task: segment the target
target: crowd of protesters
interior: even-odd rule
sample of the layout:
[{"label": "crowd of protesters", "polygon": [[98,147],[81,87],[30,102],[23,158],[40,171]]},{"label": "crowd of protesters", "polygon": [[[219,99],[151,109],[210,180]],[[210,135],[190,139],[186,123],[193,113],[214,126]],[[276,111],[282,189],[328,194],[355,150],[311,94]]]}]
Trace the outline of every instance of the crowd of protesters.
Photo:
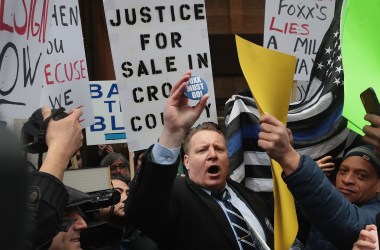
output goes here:
[{"label": "crowd of protesters", "polygon": [[[253,191],[229,179],[227,145],[226,139],[217,124],[205,123],[193,128],[205,106],[208,96],[204,96],[195,107],[188,106],[184,92],[191,73],[187,71],[174,86],[164,109],[164,128],[157,142],[146,150],[137,152],[133,159],[127,159],[128,155],[116,151],[112,145],[99,145],[100,167],[109,167],[113,191],[119,192],[119,198],[110,205],[90,212],[83,208],[92,201],[91,195],[64,185],[62,181],[73,157],[84,157],[79,153],[83,143],[82,127],[78,121],[83,112],[79,109],[74,110],[61,120],[49,120],[44,137],[47,151],[41,166],[35,171],[28,172],[28,163],[24,159],[21,147],[11,133],[1,128],[0,154],[2,163],[1,190],[4,201],[1,211],[6,215],[1,227],[1,249],[106,249],[273,249],[274,240],[273,225],[273,213]],[[335,166],[329,157],[315,163],[310,157],[298,154],[292,147],[291,134],[283,124],[268,113],[260,118],[259,146],[273,159],[280,163],[283,170],[283,178],[301,209],[300,213],[308,220],[307,237],[295,241],[293,249],[368,249],[378,246],[375,222],[376,214],[380,212],[380,205],[377,195],[380,189],[380,116],[368,114],[364,118],[372,125],[363,127],[365,135],[361,144],[348,151],[339,165]],[[52,111],[47,108],[41,108],[43,118],[48,119]],[[132,179],[129,160],[133,160],[136,172]],[[186,175],[178,171],[180,163],[186,170]],[[335,174],[334,182],[325,176]]]}]

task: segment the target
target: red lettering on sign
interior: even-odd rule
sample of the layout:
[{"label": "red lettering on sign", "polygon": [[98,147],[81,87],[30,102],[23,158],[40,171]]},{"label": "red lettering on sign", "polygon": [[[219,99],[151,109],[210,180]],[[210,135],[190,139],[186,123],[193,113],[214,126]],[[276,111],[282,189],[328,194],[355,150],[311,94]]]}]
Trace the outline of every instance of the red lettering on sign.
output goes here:
[{"label": "red lettering on sign", "polygon": [[[11,33],[16,32],[19,36],[26,35],[28,40],[31,34],[32,37],[38,37],[38,42],[45,43],[46,37],[46,29],[48,17],[48,12],[49,0],[43,0],[42,6],[39,6],[39,8],[36,8],[37,3],[41,3],[42,1],[35,0],[31,0],[29,6],[26,5],[25,0],[22,0],[23,12],[11,13],[5,12],[5,4],[15,4],[15,1],[2,0],[0,6],[0,31],[7,31]],[[13,23],[5,23],[4,18],[5,13],[13,17]],[[42,8],[40,16],[36,16],[36,11],[41,9]],[[15,9],[14,7],[10,9]]]},{"label": "red lettering on sign", "polygon": [[[53,68],[54,71],[52,73],[51,70],[52,68],[50,64],[45,65],[45,73],[46,83],[48,84],[61,83],[70,82],[74,80],[72,79],[78,80],[87,78],[85,63],[85,60],[81,59],[83,60],[76,60],[71,62],[65,63],[57,63]],[[54,79],[48,78],[53,75],[52,74],[54,75]]]},{"label": "red lettering on sign", "polygon": [[272,31],[276,31],[285,34],[291,34],[308,35],[309,33],[309,25],[307,24],[300,24],[292,22],[292,23],[285,22],[282,28],[282,25],[277,23],[275,25],[276,18],[274,17],[272,17],[269,30]]}]

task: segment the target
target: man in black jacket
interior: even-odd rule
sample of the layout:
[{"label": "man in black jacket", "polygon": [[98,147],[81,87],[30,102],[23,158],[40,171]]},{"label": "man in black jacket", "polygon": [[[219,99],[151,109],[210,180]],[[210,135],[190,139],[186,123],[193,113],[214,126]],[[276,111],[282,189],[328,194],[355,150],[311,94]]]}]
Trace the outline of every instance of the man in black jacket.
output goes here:
[{"label": "man in black jacket", "polygon": [[[48,148],[45,158],[39,171],[31,174],[28,189],[29,203],[27,228],[28,234],[28,249],[48,249],[54,236],[59,232],[61,225],[63,212],[68,200],[68,194],[66,189],[62,182],[64,174],[71,157],[75,154],[82,145],[83,140],[82,127],[78,120],[82,113],[81,109],[76,109],[70,113],[67,117],[56,121],[52,119],[49,122],[46,129],[45,141]],[[49,118],[53,112],[49,109],[43,107],[41,111],[44,119]]]},{"label": "man in black jacket", "polygon": [[[71,157],[79,148],[82,144],[83,139],[82,132],[82,128],[77,119],[82,115],[82,110],[75,110],[67,117],[58,121],[51,120],[47,126],[46,135],[46,143],[49,148],[44,162],[39,171],[32,174],[28,178],[27,171],[27,163],[24,159],[21,148],[16,137],[4,128],[0,128],[0,160],[1,164],[0,173],[0,192],[3,203],[0,210],[3,217],[0,229],[0,243],[1,249],[48,249],[52,239],[58,231],[61,224],[62,213],[68,199],[68,194],[62,182],[64,172]],[[43,107],[42,112],[43,117],[46,118],[51,115],[51,110]]]},{"label": "man in black jacket", "polygon": [[[207,123],[189,131],[204,109],[208,98],[206,93],[195,107],[189,107],[187,98],[183,94],[191,74],[187,72],[182,77],[178,83],[174,85],[164,110],[164,128],[157,144],[148,149],[144,155],[141,169],[135,178],[131,186],[130,194],[126,202],[126,215],[136,227],[140,229],[159,244],[171,249],[260,249],[273,248],[273,230],[264,203],[251,191],[239,184],[227,179],[228,173],[228,160],[225,137],[215,124]],[[188,177],[177,177],[177,171],[179,160],[179,152],[183,139],[185,151],[184,164],[188,171]],[[239,228],[244,228],[245,236],[236,228],[236,224],[243,225]],[[235,210],[235,217],[231,216],[231,210]],[[224,191],[222,198],[217,193]],[[236,220],[236,214],[239,214],[239,221]]]},{"label": "man in black jacket", "polygon": [[[0,192],[3,203],[0,210],[3,217],[0,229],[0,241],[1,249],[48,249],[51,243],[52,238],[57,234],[61,225],[62,212],[65,207],[68,200],[68,194],[62,182],[64,172],[70,159],[82,144],[83,139],[82,132],[82,128],[78,121],[83,111],[78,109],[73,111],[69,116],[58,121],[51,119],[47,126],[45,139],[49,149],[46,155],[45,160],[40,169],[40,171],[27,175],[27,168],[28,164],[24,159],[21,148],[16,137],[4,128],[0,128],[0,160],[1,164],[0,173]],[[42,114],[45,119],[51,115],[51,110],[47,108],[42,108]]]}]

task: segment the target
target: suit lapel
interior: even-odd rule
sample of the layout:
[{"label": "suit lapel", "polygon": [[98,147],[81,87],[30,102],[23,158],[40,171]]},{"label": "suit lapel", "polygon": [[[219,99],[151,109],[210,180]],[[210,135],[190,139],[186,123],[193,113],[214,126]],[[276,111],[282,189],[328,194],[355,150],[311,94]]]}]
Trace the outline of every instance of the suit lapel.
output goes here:
[{"label": "suit lapel", "polygon": [[189,186],[190,190],[194,192],[196,196],[200,199],[201,203],[209,210],[212,215],[212,216],[217,222],[220,226],[227,238],[231,243],[231,244],[235,246],[235,249],[239,249],[239,246],[236,240],[234,232],[233,232],[229,222],[223,210],[214,198],[213,198],[201,188],[189,179],[187,177],[187,185]]}]

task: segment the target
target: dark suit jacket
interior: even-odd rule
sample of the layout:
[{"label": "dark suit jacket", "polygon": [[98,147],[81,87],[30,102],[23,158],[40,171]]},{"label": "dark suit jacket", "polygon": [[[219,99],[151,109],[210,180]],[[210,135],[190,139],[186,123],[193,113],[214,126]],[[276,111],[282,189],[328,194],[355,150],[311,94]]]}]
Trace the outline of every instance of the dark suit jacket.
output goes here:
[{"label": "dark suit jacket", "polygon": [[[211,250],[224,250],[239,249],[236,239],[224,212],[217,202],[200,187],[186,177],[181,177],[177,176],[178,159],[177,164],[169,165],[162,165],[153,163],[149,160],[150,150],[144,155],[142,167],[131,184],[131,189],[125,205],[127,220],[131,221],[134,225],[153,239],[160,245],[168,249]],[[254,192],[231,180],[228,180],[228,184],[246,203],[259,220],[264,230],[268,246],[273,249],[273,230],[269,220],[270,216],[266,214],[267,210],[264,203]]]}]

